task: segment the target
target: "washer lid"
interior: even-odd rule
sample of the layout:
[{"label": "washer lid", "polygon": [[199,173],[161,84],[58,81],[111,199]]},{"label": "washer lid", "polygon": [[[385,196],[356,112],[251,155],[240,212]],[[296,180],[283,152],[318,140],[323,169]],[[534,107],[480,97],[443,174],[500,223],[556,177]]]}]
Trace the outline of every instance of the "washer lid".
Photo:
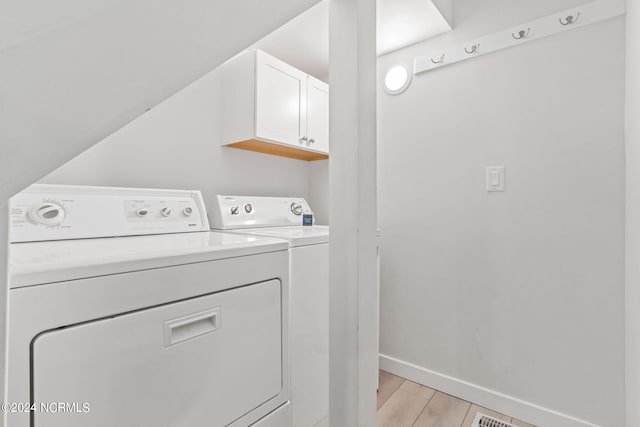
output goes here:
[{"label": "washer lid", "polygon": [[237,230],[238,233],[244,233],[252,235],[270,237],[289,240],[290,247],[329,243],[329,226],[319,226],[304,226],[282,227],[275,227],[261,228],[241,230]]},{"label": "washer lid", "polygon": [[164,235],[140,236],[25,243],[15,243],[11,245],[9,274],[11,288],[27,286],[156,268],[167,267],[189,263],[215,260],[285,250],[289,247],[286,241],[272,238],[214,232],[197,232]]}]

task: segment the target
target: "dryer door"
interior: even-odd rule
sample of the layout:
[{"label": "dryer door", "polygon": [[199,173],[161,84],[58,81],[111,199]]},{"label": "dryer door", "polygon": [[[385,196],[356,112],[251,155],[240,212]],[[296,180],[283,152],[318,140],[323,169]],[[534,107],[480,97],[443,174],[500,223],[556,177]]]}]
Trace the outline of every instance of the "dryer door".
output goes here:
[{"label": "dryer door", "polygon": [[281,284],[277,279],[180,302],[43,333],[35,340],[33,346],[32,397],[37,407],[33,415],[34,427],[64,427],[225,426],[279,394],[282,386],[281,309]]}]

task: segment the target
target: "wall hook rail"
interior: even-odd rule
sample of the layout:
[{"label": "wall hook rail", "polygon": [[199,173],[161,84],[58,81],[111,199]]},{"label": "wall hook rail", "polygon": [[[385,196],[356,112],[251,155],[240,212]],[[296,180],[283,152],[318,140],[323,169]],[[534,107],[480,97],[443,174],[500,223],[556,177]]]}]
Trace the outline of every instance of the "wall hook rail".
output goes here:
[{"label": "wall hook rail", "polygon": [[445,54],[443,52],[440,56],[434,59],[435,58],[431,58],[431,62],[434,64],[442,64],[444,61]]},{"label": "wall hook rail", "polygon": [[464,49],[467,54],[475,54],[479,52],[480,44],[481,43],[478,43],[473,45],[469,48],[465,47]]},{"label": "wall hook rail", "polygon": [[511,27],[493,33],[467,40],[463,43],[450,46],[441,46],[432,51],[414,58],[414,75],[453,64],[458,62],[473,59],[497,51],[518,46],[536,40],[606,20],[618,16],[624,15],[626,10],[626,0],[592,0],[583,3],[581,6],[559,11],[543,17],[525,22],[521,22]]},{"label": "wall hook rail", "polygon": [[531,29],[532,28],[527,28],[527,30],[520,30],[520,31],[516,33],[512,33],[512,35],[513,39],[517,40],[521,40],[529,36]]},{"label": "wall hook rail", "polygon": [[563,18],[559,18],[558,20],[561,25],[565,26],[570,25],[576,23],[580,17],[581,13],[577,13],[574,17],[574,15],[568,15],[563,21]]}]

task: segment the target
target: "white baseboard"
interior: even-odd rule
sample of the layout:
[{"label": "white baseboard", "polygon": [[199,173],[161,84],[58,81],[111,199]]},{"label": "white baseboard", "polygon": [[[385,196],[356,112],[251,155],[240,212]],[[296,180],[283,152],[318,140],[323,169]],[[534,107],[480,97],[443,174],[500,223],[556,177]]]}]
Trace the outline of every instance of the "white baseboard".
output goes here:
[{"label": "white baseboard", "polygon": [[495,411],[507,414],[540,427],[599,427],[597,425],[560,412],[531,403],[496,391],[418,366],[411,363],[382,354],[379,354],[379,361],[380,369],[429,387],[460,398]]}]

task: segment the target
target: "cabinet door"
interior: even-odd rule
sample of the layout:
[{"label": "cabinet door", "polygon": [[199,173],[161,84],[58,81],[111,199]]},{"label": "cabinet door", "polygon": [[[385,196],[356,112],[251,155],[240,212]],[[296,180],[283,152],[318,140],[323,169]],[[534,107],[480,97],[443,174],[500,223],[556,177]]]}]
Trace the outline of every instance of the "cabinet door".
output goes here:
[{"label": "cabinet door", "polygon": [[[31,425],[38,427],[115,427],[165,426],[180,427],[205,426],[226,426],[279,394],[282,388],[282,326],[281,285],[277,279],[210,295],[47,332],[38,336],[32,345],[33,395],[34,402],[76,402],[80,410],[66,413],[35,411]],[[86,409],[81,406],[85,401],[90,405]]]},{"label": "cabinet door", "polygon": [[329,86],[325,83],[311,76],[308,77],[307,101],[307,136],[309,140],[309,148],[327,153],[329,152]]},{"label": "cabinet door", "polygon": [[306,74],[283,62],[260,51],[256,52],[256,137],[295,146],[305,146],[301,137],[305,136],[306,125],[306,98],[307,78]]}]

